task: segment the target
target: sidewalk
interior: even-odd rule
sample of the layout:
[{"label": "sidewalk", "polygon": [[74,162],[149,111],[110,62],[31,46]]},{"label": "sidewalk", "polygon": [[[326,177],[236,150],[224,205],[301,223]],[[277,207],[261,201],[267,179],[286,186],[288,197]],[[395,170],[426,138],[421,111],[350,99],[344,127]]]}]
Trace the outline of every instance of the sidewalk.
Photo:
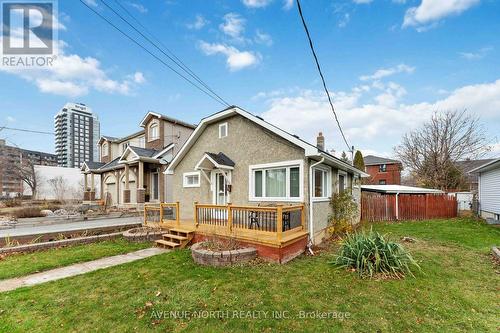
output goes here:
[{"label": "sidewalk", "polygon": [[72,222],[35,226],[20,226],[13,228],[0,230],[0,238],[26,236],[53,233],[63,233],[69,231],[74,231],[107,227],[134,225],[142,223],[142,217],[126,217],[124,218],[115,218],[92,220],[77,222]]},{"label": "sidewalk", "polygon": [[93,271],[143,259],[163,253],[169,252],[169,250],[154,247],[125,254],[108,257],[92,261],[80,263],[43,272],[21,277],[4,280],[0,280],[0,292],[10,291],[22,287],[31,286],[47,282],[83,274]]}]

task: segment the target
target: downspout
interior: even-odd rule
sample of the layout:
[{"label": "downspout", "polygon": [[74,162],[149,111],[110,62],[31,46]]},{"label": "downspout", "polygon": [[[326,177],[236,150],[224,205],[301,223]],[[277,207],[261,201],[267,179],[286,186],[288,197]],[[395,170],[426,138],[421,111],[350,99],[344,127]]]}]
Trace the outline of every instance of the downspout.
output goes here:
[{"label": "downspout", "polygon": [[308,249],[311,254],[313,254],[312,249],[314,235],[313,226],[313,194],[312,196],[313,190],[313,175],[312,171],[314,167],[324,162],[325,158],[323,156],[322,159],[314,164],[310,165],[309,170],[309,224],[309,236]]},{"label": "downspout", "polygon": [[396,195],[396,213],[395,211],[396,221],[400,220],[399,219],[399,197],[398,199],[399,195],[399,192],[397,192]]}]

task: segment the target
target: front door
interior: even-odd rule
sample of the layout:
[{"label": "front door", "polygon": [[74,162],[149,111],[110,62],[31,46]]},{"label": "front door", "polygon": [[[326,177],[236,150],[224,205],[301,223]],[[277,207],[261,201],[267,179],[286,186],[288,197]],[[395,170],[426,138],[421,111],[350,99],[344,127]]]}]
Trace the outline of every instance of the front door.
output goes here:
[{"label": "front door", "polygon": [[215,182],[216,180],[215,187],[215,204],[218,205],[226,205],[228,200],[227,199],[227,186],[226,178],[223,173],[219,172],[218,171],[215,175]]}]

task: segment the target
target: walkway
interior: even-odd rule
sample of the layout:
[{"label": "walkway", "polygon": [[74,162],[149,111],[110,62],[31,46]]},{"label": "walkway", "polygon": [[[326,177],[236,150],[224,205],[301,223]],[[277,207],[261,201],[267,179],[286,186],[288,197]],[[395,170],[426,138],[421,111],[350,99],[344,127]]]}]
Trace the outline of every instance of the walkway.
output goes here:
[{"label": "walkway", "polygon": [[10,291],[22,287],[31,286],[47,282],[83,274],[93,271],[143,259],[160,254],[168,252],[169,250],[158,248],[149,248],[129,253],[103,258],[92,261],[80,263],[43,272],[29,275],[28,276],[15,278],[4,280],[0,280],[0,292]]},{"label": "walkway", "polygon": [[25,236],[55,233],[62,233],[70,231],[75,231],[108,227],[116,227],[140,224],[142,223],[142,217],[136,217],[111,218],[107,219],[100,219],[77,222],[72,222],[33,226],[20,226],[13,228],[0,230],[0,238]]}]

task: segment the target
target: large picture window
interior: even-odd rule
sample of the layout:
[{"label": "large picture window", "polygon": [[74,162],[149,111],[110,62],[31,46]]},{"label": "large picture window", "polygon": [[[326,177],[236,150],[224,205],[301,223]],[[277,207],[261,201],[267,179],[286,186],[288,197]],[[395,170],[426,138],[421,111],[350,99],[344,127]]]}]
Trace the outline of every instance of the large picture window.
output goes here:
[{"label": "large picture window", "polygon": [[302,161],[288,161],[284,162],[250,166],[250,187],[249,194],[250,200],[255,201],[301,201],[303,196],[302,185]]}]

